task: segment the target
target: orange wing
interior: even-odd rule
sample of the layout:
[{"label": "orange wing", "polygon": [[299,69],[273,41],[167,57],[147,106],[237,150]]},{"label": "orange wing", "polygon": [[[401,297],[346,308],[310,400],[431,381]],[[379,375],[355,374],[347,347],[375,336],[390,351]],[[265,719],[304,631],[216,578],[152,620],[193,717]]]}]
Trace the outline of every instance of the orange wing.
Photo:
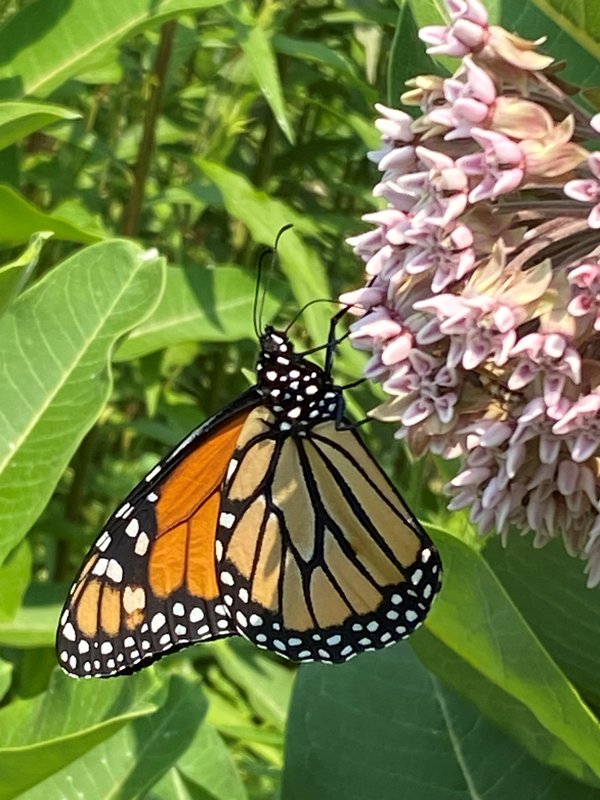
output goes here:
[{"label": "orange wing", "polygon": [[110,519],[86,558],[63,611],[57,636],[57,650],[60,663],[66,671],[78,676],[108,676],[135,671],[164,654],[194,642],[210,640],[236,633],[221,599],[215,569],[215,541],[220,511],[220,494],[230,461],[246,418],[259,399],[254,389],[250,390],[223,411],[199,427],[145,477]]}]

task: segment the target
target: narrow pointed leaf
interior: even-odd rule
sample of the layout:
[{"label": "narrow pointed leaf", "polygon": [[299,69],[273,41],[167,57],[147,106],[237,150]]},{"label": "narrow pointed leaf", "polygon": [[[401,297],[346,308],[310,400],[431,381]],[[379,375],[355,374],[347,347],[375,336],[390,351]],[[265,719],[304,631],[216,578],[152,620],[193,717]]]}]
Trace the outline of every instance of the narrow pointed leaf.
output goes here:
[{"label": "narrow pointed leaf", "polygon": [[0,187],[0,246],[10,247],[26,243],[37,231],[47,231],[53,233],[57,238],[84,244],[90,244],[98,241],[102,238],[97,232],[80,227],[61,217],[59,213],[45,213],[28,201],[14,189],[3,183]]},{"label": "narrow pointed leaf", "polygon": [[32,236],[29,246],[18,258],[10,263],[0,267],[0,316],[26,284],[37,263],[43,244],[52,234],[48,232],[41,232]]},{"label": "narrow pointed leaf", "polygon": [[60,120],[72,120],[80,118],[81,114],[56,105],[35,103],[0,102],[0,150],[22,140],[30,134]]}]

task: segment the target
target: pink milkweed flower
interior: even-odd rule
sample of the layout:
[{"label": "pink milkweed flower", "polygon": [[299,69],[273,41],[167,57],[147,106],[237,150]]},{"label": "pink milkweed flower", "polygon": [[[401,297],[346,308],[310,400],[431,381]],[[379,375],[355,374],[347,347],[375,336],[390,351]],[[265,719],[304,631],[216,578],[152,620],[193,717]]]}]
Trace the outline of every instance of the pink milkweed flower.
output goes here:
[{"label": "pink milkweed flower", "polygon": [[567,311],[574,317],[585,317],[589,315],[594,315],[593,328],[600,331],[600,257],[586,259],[586,261],[576,266],[568,272],[568,280],[574,294],[567,307]]},{"label": "pink milkweed flower", "polygon": [[590,227],[596,229],[600,228],[600,152],[594,152],[589,155],[588,160],[588,165],[590,170],[595,177],[585,180],[572,180],[566,183],[564,187],[564,191],[567,196],[579,201],[594,205],[588,216],[588,223]]},{"label": "pink milkweed flower", "polygon": [[467,176],[454,160],[445,154],[422,147],[418,147],[415,152],[423,165],[427,168],[427,172],[421,173],[423,200],[423,222],[433,225],[438,225],[443,228],[460,215],[465,209],[467,204],[468,184]]},{"label": "pink milkweed flower", "polygon": [[513,528],[532,533],[534,547],[561,536],[568,552],[587,560],[588,586],[600,584],[600,234],[593,235],[600,227],[600,147],[590,155],[582,144],[600,131],[600,114],[590,118],[546,69],[553,59],[535,51],[537,46],[490,24],[480,0],[447,0],[451,25],[424,29],[421,37],[433,45],[431,51],[463,57],[452,77],[419,76],[411,81],[402,101],[420,107],[416,120],[381,105],[382,149],[375,154],[381,175],[373,193],[388,206],[362,218],[375,228],[349,240],[366,267],[367,286],[342,296],[359,319],[351,325],[351,342],[371,355],[364,374],[379,383],[388,398],[370,413],[397,426],[396,434],[417,457],[429,452],[460,460],[454,478],[448,483],[449,509],[468,508],[470,519],[481,534],[498,533],[506,543]]},{"label": "pink milkweed flower", "polygon": [[581,357],[577,350],[569,345],[566,337],[559,333],[533,333],[524,336],[515,344],[510,353],[511,357],[519,356],[517,363],[508,380],[508,388],[516,391],[529,384],[539,376],[543,377],[543,394],[545,403],[550,407],[557,406],[568,377],[573,384],[579,384],[581,380]]},{"label": "pink milkweed flower", "polygon": [[452,21],[450,26],[426,26],[420,30],[419,35],[422,40],[431,45],[427,52],[433,55],[438,54],[460,57],[465,56],[472,51],[481,48],[489,38],[487,9],[477,0],[448,0],[447,4],[451,14]]},{"label": "pink milkweed flower", "polygon": [[469,200],[471,204],[488,199],[496,199],[499,195],[511,192],[520,186],[525,175],[525,161],[524,156],[518,144],[502,133],[477,128],[473,128],[471,132],[472,137],[482,148],[482,152],[458,158],[457,164],[467,175],[482,178],[469,195]]},{"label": "pink milkweed flower", "polygon": [[462,58],[471,53],[490,60],[498,60],[522,70],[543,70],[551,64],[554,59],[535,52],[535,46],[542,43],[543,39],[533,42],[522,39],[497,26],[489,25],[487,11],[479,0],[447,0],[446,4],[451,16],[451,24],[447,26],[426,26],[420,30],[419,37],[431,46],[426,51],[432,55],[438,54]]},{"label": "pink milkweed flower", "polygon": [[465,69],[464,79],[449,78],[444,81],[444,95],[449,105],[435,108],[427,115],[430,121],[444,126],[450,129],[445,135],[444,139],[450,140],[470,137],[472,129],[485,123],[490,114],[497,97],[495,84],[486,71],[476,65],[471,58],[466,57],[463,62]]}]

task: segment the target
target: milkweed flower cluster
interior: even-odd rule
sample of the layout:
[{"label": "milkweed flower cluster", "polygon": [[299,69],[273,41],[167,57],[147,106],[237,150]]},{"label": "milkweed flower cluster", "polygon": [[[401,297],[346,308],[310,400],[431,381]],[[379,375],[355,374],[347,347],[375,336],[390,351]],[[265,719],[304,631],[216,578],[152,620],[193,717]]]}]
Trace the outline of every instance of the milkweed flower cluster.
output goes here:
[{"label": "milkweed flower cluster", "polygon": [[374,229],[348,240],[366,264],[367,286],[342,296],[360,318],[350,326],[353,345],[370,353],[365,375],[381,384],[389,399],[372,412],[378,418],[399,424],[397,433],[417,456],[427,451],[462,459],[459,472],[449,485],[450,509],[466,508],[481,534],[496,531],[505,539],[511,527],[533,532],[535,547],[561,535],[569,552],[587,560],[588,586],[600,584],[600,152],[591,152],[600,124],[573,101],[573,90],[555,78],[551,58],[537,51],[541,42],[530,42],[490,24],[480,0],[447,0],[451,25],[426,27],[419,32],[430,53],[456,56],[462,60],[452,77],[420,76],[409,82],[401,101],[421,111],[415,120],[403,111],[378,105],[381,148],[369,154],[382,174],[373,192],[387,207],[363,217]]}]

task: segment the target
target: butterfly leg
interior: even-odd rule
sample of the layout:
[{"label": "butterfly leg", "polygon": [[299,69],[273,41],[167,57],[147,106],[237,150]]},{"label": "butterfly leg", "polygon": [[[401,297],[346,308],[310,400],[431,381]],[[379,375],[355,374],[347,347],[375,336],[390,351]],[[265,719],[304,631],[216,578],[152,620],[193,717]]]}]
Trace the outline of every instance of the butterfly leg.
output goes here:
[{"label": "butterfly leg", "polygon": [[327,351],[324,369],[327,376],[331,378],[336,346],[350,336],[350,331],[346,331],[341,337],[336,337],[336,329],[339,322],[349,311],[352,306],[346,306],[341,309],[331,318],[330,323],[327,345],[326,344]]}]

